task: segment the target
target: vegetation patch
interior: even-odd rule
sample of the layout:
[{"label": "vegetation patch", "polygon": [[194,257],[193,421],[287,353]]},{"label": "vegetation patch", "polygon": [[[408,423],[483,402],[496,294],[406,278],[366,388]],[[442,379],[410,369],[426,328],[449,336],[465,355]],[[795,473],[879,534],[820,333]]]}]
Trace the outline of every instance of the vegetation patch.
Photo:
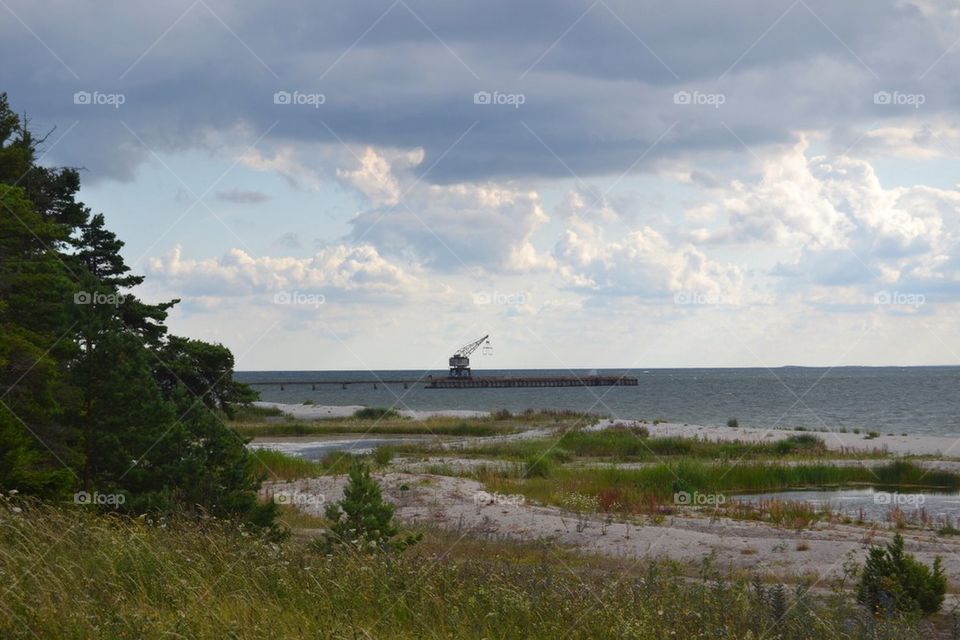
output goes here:
[{"label": "vegetation patch", "polygon": [[[649,437],[641,426],[640,429],[614,428],[597,431],[568,430],[553,438],[497,443],[468,448],[465,452],[475,456],[522,460],[535,456],[546,456],[558,462],[567,462],[577,458],[592,458],[626,462],[659,462],[666,458],[684,457],[735,461],[785,457],[838,458],[846,456],[843,452],[829,451],[820,437],[810,434],[793,435],[775,442],[717,441],[677,436]],[[887,457],[883,452],[863,452],[859,457]],[[410,446],[404,451],[416,451],[418,447]],[[429,451],[442,452],[434,448]]]},{"label": "vegetation patch", "polygon": [[[519,414],[507,412],[496,412],[490,416],[471,418],[460,418],[452,416],[434,416],[421,420],[402,417],[395,413],[380,416],[378,408],[366,413],[345,418],[326,418],[314,421],[296,420],[290,418],[280,421],[261,416],[254,419],[246,419],[249,414],[239,413],[238,418],[227,423],[240,435],[246,437],[287,437],[352,433],[429,435],[444,436],[480,437],[515,433],[525,429],[547,427],[570,428],[583,426],[598,420],[597,416],[567,412],[526,412]],[[361,408],[357,413],[369,411]]]},{"label": "vegetation patch", "polygon": [[395,419],[401,417],[400,413],[396,410],[392,408],[365,407],[354,412],[353,417],[362,420],[374,420]]},{"label": "vegetation patch", "polygon": [[570,560],[562,549],[503,543],[431,536],[402,554],[360,554],[347,551],[326,556],[298,537],[272,543],[227,520],[133,519],[99,516],[89,510],[22,504],[15,511],[0,503],[0,574],[17,577],[6,582],[0,618],[0,637],[117,638],[401,638],[569,638],[573,639],[746,638],[873,640],[932,637],[928,624],[908,615],[876,618],[846,595],[821,597],[803,587],[795,590],[722,574],[708,567],[694,580],[669,563],[644,563],[625,575],[622,565],[606,570],[600,561]]},{"label": "vegetation patch", "polygon": [[302,457],[288,454],[274,450],[261,448],[252,450],[251,454],[263,477],[267,480],[276,481],[280,480],[284,481],[324,475],[327,470],[325,466]]},{"label": "vegetation patch", "polygon": [[[908,462],[900,461],[872,468],[817,464],[745,463],[734,465],[685,458],[638,469],[560,467],[552,470],[549,476],[517,475],[506,472],[488,472],[482,479],[494,489],[504,493],[521,493],[538,501],[562,506],[570,493],[598,499],[605,494],[607,505],[617,505],[612,510],[627,513],[639,513],[685,505],[676,495],[713,496],[712,504],[719,504],[737,493],[758,493],[817,487],[869,486],[887,489],[914,489],[921,488],[955,490],[960,488],[960,476],[944,471],[928,471]],[[688,504],[703,504],[694,500]]]}]

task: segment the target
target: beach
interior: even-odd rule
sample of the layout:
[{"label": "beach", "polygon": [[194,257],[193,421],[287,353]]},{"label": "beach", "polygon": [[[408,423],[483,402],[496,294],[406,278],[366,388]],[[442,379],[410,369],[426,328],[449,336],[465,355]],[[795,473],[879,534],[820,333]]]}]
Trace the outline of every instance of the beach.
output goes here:
[{"label": "beach", "polygon": [[[636,561],[643,558],[666,558],[693,566],[709,556],[724,566],[739,570],[759,570],[770,579],[793,581],[810,574],[825,582],[842,575],[845,560],[862,561],[871,544],[890,535],[890,527],[883,523],[868,525],[829,520],[798,528],[734,519],[706,509],[674,510],[664,517],[641,515],[630,517],[562,508],[527,499],[502,499],[470,474],[498,469],[508,472],[516,463],[486,459],[473,454],[493,445],[551,440],[558,431],[541,426],[496,436],[435,439],[430,456],[398,455],[377,477],[388,500],[396,505],[398,518],[409,526],[436,526],[476,536],[491,536],[518,541],[540,540],[585,553]],[[952,456],[958,439],[924,435],[902,436],[706,426],[667,422],[653,423],[599,418],[580,422],[575,430],[600,435],[607,431],[643,433],[643,438],[663,438],[757,446],[804,437],[818,439],[833,457],[823,463],[837,467],[877,468],[896,460],[911,460],[922,469],[960,473],[960,459]],[[309,513],[322,516],[322,505],[340,498],[346,480],[344,475],[265,483],[262,496],[285,495],[313,496],[302,508]],[[960,576],[960,539],[940,537],[930,530],[905,530],[908,549],[926,562],[941,555],[949,576]],[[351,414],[355,407],[284,405],[271,402],[270,406],[302,419]],[[665,460],[654,459],[644,462],[582,461],[579,468],[638,469],[661,465]],[[312,442],[311,436],[288,439],[289,452]],[[436,410],[429,415],[463,417],[463,412]],[[408,411],[406,416],[418,421],[429,417]],[[785,461],[789,465],[810,464],[807,459]],[[264,446],[276,446],[276,441],[261,440]],[[485,416],[483,411],[469,417]]]}]

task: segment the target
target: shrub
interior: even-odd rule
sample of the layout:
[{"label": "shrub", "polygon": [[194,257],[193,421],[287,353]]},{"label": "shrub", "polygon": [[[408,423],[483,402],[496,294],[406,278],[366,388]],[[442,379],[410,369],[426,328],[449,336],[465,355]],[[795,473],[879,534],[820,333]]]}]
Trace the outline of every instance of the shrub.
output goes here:
[{"label": "shrub", "polygon": [[365,407],[356,411],[353,415],[354,418],[363,419],[380,420],[390,418],[397,418],[401,417],[398,411],[392,408]]},{"label": "shrub", "polygon": [[529,478],[538,477],[546,477],[550,476],[553,470],[554,464],[550,458],[544,455],[534,455],[527,459],[524,465],[524,476]]},{"label": "shrub", "polygon": [[738,422],[737,418],[729,418],[727,422],[727,426],[731,428],[738,428]]},{"label": "shrub", "polygon": [[491,416],[494,420],[508,420],[514,417],[511,411],[507,409],[501,409],[492,413]]},{"label": "shrub", "polygon": [[818,453],[822,453],[827,450],[824,442],[820,437],[810,434],[803,434],[792,436],[774,443],[774,448],[775,452],[780,455],[786,455],[799,452]]},{"label": "shrub", "polygon": [[358,457],[349,451],[343,450],[337,450],[331,451],[323,456],[320,463],[326,474],[335,475],[347,474]]},{"label": "shrub", "polygon": [[393,458],[393,452],[390,448],[384,447],[379,447],[374,450],[372,457],[375,463],[381,467],[389,465]]},{"label": "shrub", "polygon": [[395,539],[400,532],[394,520],[394,507],[383,500],[379,484],[373,479],[367,466],[360,460],[355,460],[349,471],[349,480],[341,500],[326,507],[325,514],[332,523],[327,536],[319,544],[325,551],[329,552],[339,545],[350,545],[360,551],[400,551],[420,540],[420,536],[408,536],[402,539]]},{"label": "shrub", "polygon": [[932,568],[928,567],[915,559],[914,555],[904,552],[904,538],[898,533],[887,546],[874,546],[870,549],[857,594],[857,600],[875,613],[894,611],[914,613],[932,614],[939,610],[943,603],[947,585],[940,558],[935,558]]}]

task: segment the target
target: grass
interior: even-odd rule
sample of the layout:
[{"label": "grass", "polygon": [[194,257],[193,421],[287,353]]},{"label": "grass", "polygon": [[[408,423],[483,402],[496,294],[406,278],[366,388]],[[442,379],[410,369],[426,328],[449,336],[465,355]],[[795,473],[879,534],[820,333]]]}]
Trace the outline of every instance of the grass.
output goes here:
[{"label": "grass", "polygon": [[308,459],[283,453],[279,451],[267,449],[255,449],[253,457],[254,463],[258,465],[267,480],[292,480],[300,478],[324,475],[326,470],[324,466]]},{"label": "grass", "polygon": [[960,489],[960,476],[947,472],[925,470],[911,463],[899,461],[873,468],[819,464],[742,463],[734,466],[688,458],[637,469],[559,467],[542,477],[520,477],[505,473],[487,473],[483,479],[491,489],[505,493],[520,493],[541,502],[563,506],[569,494],[583,495],[617,507],[611,510],[626,513],[643,513],[668,505],[673,506],[675,494],[682,492],[726,496],[738,493],[757,493],[816,487],[871,486],[893,489],[939,488],[953,490]]},{"label": "grass", "polygon": [[908,637],[934,637],[927,627],[914,623],[874,619],[846,596],[819,597],[802,589],[787,594],[785,617],[770,605],[769,588],[705,567],[700,579],[688,579],[673,565],[646,562],[628,574],[583,560],[571,562],[566,552],[541,545],[519,545],[468,539],[460,542],[451,534],[428,534],[426,540],[400,556],[319,556],[298,536],[282,542],[266,541],[228,521],[130,520],[100,516],[87,509],[49,507],[20,503],[16,512],[0,500],[0,575],[4,576],[4,596],[0,602],[0,637],[113,638],[397,638],[635,638],[777,638],[785,640],[824,638],[889,640]]},{"label": "grass", "polygon": [[[327,475],[339,475],[347,473],[351,463],[357,455],[344,451],[329,452],[319,463],[302,457],[268,449],[256,449],[254,457],[254,462],[259,465],[266,481],[283,481]],[[385,454],[377,454],[381,450],[377,448],[372,456],[362,456],[372,458],[379,464],[386,464],[381,462]]]},{"label": "grass", "polygon": [[528,428],[551,426],[563,427],[580,426],[594,422],[597,416],[567,412],[554,412],[546,411],[517,414],[501,411],[490,416],[466,419],[448,416],[433,416],[420,421],[402,417],[393,410],[373,409],[361,409],[353,416],[346,418],[329,418],[313,421],[306,421],[289,418],[282,421],[267,421],[265,416],[250,421],[248,413],[228,423],[240,436],[251,437],[301,436],[353,433],[431,435],[476,437],[509,434]]},{"label": "grass", "polygon": [[[599,431],[569,430],[556,438],[498,443],[465,449],[468,455],[515,460],[524,460],[534,456],[549,457],[558,462],[567,462],[577,458],[596,458],[622,462],[655,462],[663,459],[682,456],[706,459],[735,461],[785,457],[834,458],[847,457],[844,451],[829,451],[822,439],[811,434],[794,435],[775,442],[754,443],[743,441],[713,441],[695,438],[675,437],[648,437],[628,429],[615,428]],[[886,457],[884,452],[860,452],[857,457]],[[406,453],[421,450],[414,445],[402,448]]]},{"label": "grass", "polygon": [[374,420],[395,419],[401,417],[400,413],[396,410],[392,408],[387,408],[365,407],[354,412],[353,417],[362,420]]}]

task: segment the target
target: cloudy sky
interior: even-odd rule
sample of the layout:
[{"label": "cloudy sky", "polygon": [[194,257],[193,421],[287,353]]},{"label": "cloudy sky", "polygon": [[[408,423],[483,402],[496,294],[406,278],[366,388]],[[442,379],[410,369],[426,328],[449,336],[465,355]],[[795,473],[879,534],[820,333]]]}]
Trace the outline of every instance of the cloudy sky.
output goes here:
[{"label": "cloudy sky", "polygon": [[43,162],[83,167],[83,199],[127,242],[125,257],[148,280],[139,293],[148,299],[182,298],[170,324],[180,334],[220,341],[234,350],[240,369],[442,368],[451,348],[490,332],[495,352],[475,364],[503,368],[939,364],[960,362],[960,7],[954,0],[760,0],[451,2],[438,0],[231,2],[216,0],[145,2],[0,0],[0,87],[48,138]]}]

